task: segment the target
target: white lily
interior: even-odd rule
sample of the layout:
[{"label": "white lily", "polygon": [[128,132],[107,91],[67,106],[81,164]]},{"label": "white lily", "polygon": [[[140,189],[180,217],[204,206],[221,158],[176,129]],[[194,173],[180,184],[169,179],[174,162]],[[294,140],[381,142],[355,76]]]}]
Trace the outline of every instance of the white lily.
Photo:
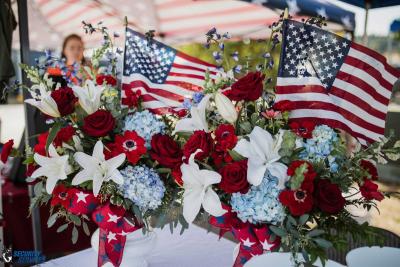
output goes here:
[{"label": "white lily", "polygon": [[226,96],[220,92],[217,92],[214,97],[214,100],[218,111],[221,116],[227,121],[232,124],[237,120],[238,115],[236,110],[235,107],[230,99]]},{"label": "white lily", "polygon": [[104,147],[102,141],[97,141],[94,148],[92,156],[86,154],[82,152],[76,152],[74,156],[75,161],[83,168],[72,180],[72,185],[78,185],[84,182],[89,180],[93,180],[93,192],[95,196],[97,196],[102,186],[103,182],[111,180],[118,184],[123,184],[123,178],[117,168],[124,163],[126,157],[124,153],[120,154],[119,155],[108,160],[106,160],[103,152]]},{"label": "white lily", "polygon": [[[33,85],[30,90],[30,92],[33,98],[29,99],[26,99],[25,102],[37,108],[43,113],[48,115],[52,117],[60,117],[61,115],[58,109],[57,104],[53,98],[51,96],[51,91],[47,91],[46,88],[44,84],[41,84],[37,85]],[[41,93],[39,94],[36,93],[37,89]]]},{"label": "white lily", "polygon": [[51,194],[58,180],[65,180],[69,174],[71,174],[73,170],[71,166],[68,162],[68,155],[59,156],[54,146],[50,144],[48,152],[50,157],[46,157],[41,155],[37,153],[34,154],[34,159],[37,164],[41,166],[32,173],[31,178],[35,179],[39,177],[43,176],[47,177],[46,184],[46,189],[47,193]]},{"label": "white lily", "polygon": [[194,158],[197,153],[201,151],[199,148],[195,153],[191,154],[188,164],[182,164],[181,168],[184,191],[183,200],[183,216],[188,223],[192,223],[196,217],[202,205],[205,211],[214,216],[221,216],[226,212],[223,208],[217,193],[212,188],[212,184],[218,184],[221,180],[221,175],[216,172],[208,170],[200,170],[198,165],[195,163]]},{"label": "white lily", "polygon": [[98,110],[101,104],[100,101],[101,95],[104,89],[104,87],[95,85],[92,80],[86,80],[85,85],[84,87],[77,86],[73,86],[74,95],[78,97],[80,106],[90,115]]},{"label": "white lily", "polygon": [[256,126],[249,135],[250,142],[245,139],[240,140],[234,149],[237,152],[248,159],[247,179],[250,184],[257,186],[261,183],[265,173],[268,170],[272,176],[279,178],[278,188],[283,189],[284,185],[288,178],[287,173],[287,166],[279,162],[280,156],[278,152],[281,146],[282,141],[283,131],[279,132],[277,137],[274,139],[270,133],[257,126]]},{"label": "white lily", "polygon": [[208,132],[208,125],[206,119],[206,110],[209,104],[210,99],[212,95],[208,94],[209,95],[205,95],[198,105],[197,107],[192,107],[190,111],[191,115],[191,118],[185,118],[178,121],[175,127],[174,133],[179,132],[191,132],[197,130],[203,130],[207,132]]}]

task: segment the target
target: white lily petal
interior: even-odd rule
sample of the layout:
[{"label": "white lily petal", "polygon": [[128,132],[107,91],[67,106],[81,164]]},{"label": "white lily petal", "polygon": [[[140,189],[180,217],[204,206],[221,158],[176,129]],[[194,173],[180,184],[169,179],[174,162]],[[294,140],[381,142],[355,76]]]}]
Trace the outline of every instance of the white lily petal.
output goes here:
[{"label": "white lily petal", "polygon": [[52,178],[48,177],[46,181],[46,190],[48,194],[51,194],[54,189],[55,186],[57,182],[57,178]]},{"label": "white lily petal", "polygon": [[205,187],[209,186],[213,184],[216,184],[221,182],[221,175],[218,173],[214,171],[208,170],[201,170],[201,176],[203,179],[203,184]]},{"label": "white lily petal", "polygon": [[48,150],[49,156],[53,158],[60,157],[57,152],[53,144],[50,144]]},{"label": "white lily petal", "polygon": [[102,178],[94,178],[93,181],[93,192],[94,196],[96,196],[97,197],[99,192],[100,192],[101,187],[105,179],[103,178],[105,177],[100,177]]},{"label": "white lily petal", "polygon": [[278,162],[275,162],[268,167],[268,170],[272,176],[274,176],[278,178],[278,189],[284,189],[285,187],[285,183],[286,183],[288,179],[287,172],[287,166],[282,163]]},{"label": "white lily petal", "polygon": [[124,163],[126,157],[127,156],[123,153],[116,156],[106,161],[108,169],[112,171],[116,169]]},{"label": "white lily petal", "polygon": [[244,139],[239,140],[237,144],[236,145],[233,150],[235,151],[244,157],[249,158],[252,153],[250,145],[250,142],[243,138]]},{"label": "white lily petal", "polygon": [[82,152],[77,152],[74,154],[74,158],[77,163],[82,167],[86,169],[96,168],[99,164],[99,160],[98,159],[86,154]]},{"label": "white lily petal", "polygon": [[39,178],[37,177],[45,176],[46,174],[46,169],[44,167],[40,167],[34,171],[31,176],[33,178]]},{"label": "white lily petal", "polygon": [[120,185],[123,184],[124,180],[124,179],[122,175],[118,170],[114,170],[111,175],[110,174],[109,180],[111,180]]},{"label": "white lily petal", "polygon": [[72,185],[78,185],[82,183],[93,179],[92,173],[85,169],[76,174],[72,181]]},{"label": "white lily petal", "polygon": [[207,95],[203,97],[203,98],[200,102],[197,107],[192,107],[190,113],[191,111],[191,118],[185,118],[178,121],[175,127],[174,132],[174,133],[179,132],[191,132],[197,130],[203,130],[207,132],[208,132],[208,124],[205,117],[206,111],[206,109],[208,106],[211,95]]},{"label": "white lily petal", "polygon": [[218,111],[221,116],[227,121],[232,124],[237,120],[238,115],[236,110],[235,107],[230,99],[223,94],[219,92],[218,91],[215,95],[214,100]]},{"label": "white lily petal", "polygon": [[183,215],[185,219],[188,223],[192,223],[200,210],[202,201],[202,188],[195,188],[191,189],[185,190],[183,198]]},{"label": "white lily petal", "polygon": [[247,178],[248,182],[253,185],[257,186],[261,184],[262,180],[267,169],[267,165],[265,164],[259,164],[259,160],[252,160],[252,158],[250,158],[248,159]]},{"label": "white lily petal", "polygon": [[220,200],[216,192],[211,188],[207,188],[204,197],[202,204],[205,211],[209,213],[210,215],[218,217],[221,216],[226,213],[226,210],[222,208],[222,205]]},{"label": "white lily petal", "polygon": [[268,132],[257,126],[253,129],[253,131],[249,134],[250,142],[251,146],[254,152],[260,157],[264,158],[268,158],[268,154],[272,152],[273,150],[273,143],[274,141],[272,135]]}]

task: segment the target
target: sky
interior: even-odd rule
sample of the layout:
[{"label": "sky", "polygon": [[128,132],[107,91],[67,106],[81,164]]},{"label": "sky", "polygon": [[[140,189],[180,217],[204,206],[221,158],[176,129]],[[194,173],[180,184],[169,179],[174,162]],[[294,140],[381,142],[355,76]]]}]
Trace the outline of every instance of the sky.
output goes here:
[{"label": "sky", "polygon": [[[370,35],[377,35],[384,36],[388,34],[390,25],[394,19],[400,18],[400,5],[397,6],[371,9],[370,8],[367,29],[367,33]],[[347,10],[355,13],[356,17],[356,35],[363,36],[364,29],[365,13],[365,9],[344,3],[344,2],[337,0],[331,0],[332,3],[337,5]]]}]

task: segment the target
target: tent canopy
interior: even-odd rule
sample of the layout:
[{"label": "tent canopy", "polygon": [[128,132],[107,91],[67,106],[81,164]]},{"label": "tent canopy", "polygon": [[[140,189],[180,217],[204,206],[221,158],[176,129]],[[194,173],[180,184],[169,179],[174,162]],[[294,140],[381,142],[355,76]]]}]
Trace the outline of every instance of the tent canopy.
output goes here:
[{"label": "tent canopy", "polygon": [[378,8],[392,6],[396,5],[400,5],[400,0],[340,0],[340,1],[353,5],[364,8],[366,7],[366,3],[369,3],[369,8]]},{"label": "tent canopy", "polygon": [[355,25],[355,14],[351,12],[341,8],[333,4],[328,1],[320,0],[289,0],[285,1],[281,0],[243,0],[243,1],[262,4],[264,6],[270,8],[274,8],[282,10],[288,7],[290,14],[304,15],[307,16],[315,16],[320,15],[326,18],[327,21],[337,23],[343,26],[345,30],[354,31]]},{"label": "tent canopy", "polygon": [[[82,27],[82,20],[93,23],[103,20],[103,25],[108,27],[111,32],[116,31],[122,35],[124,28],[124,17],[128,16],[129,26],[141,32],[154,29],[165,42],[171,44],[179,44],[193,42],[201,42],[205,40],[204,34],[214,26],[221,32],[228,32],[235,38],[267,38],[270,34],[267,26],[278,19],[280,11],[276,10],[277,6],[273,8],[238,0],[107,0],[28,0],[30,44],[33,50],[41,50],[48,48],[59,50],[64,37],[71,33],[77,33],[83,36],[87,47],[96,47],[102,38],[99,34],[94,36],[84,35]],[[328,29],[333,30],[349,29],[352,24],[345,20],[340,23],[328,23]],[[314,2],[314,7],[320,6],[324,3],[329,6],[325,0],[305,0]],[[341,9],[345,19],[347,14],[350,22],[354,20],[354,15]],[[19,44],[18,36],[14,40],[14,48]],[[300,19],[303,14],[294,14],[295,18]],[[122,37],[117,39],[117,45],[119,39],[122,44]],[[287,2],[296,2],[296,0],[288,0]],[[327,13],[332,8],[326,8]]]}]

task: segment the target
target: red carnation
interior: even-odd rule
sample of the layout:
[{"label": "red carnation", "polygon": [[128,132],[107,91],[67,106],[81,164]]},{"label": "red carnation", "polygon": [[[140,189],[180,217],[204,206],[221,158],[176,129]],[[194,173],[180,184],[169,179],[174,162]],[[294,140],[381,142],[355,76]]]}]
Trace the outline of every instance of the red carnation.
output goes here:
[{"label": "red carnation", "polygon": [[237,101],[245,100],[246,101],[254,101],[258,99],[261,95],[263,90],[263,83],[265,75],[260,72],[249,72],[248,74],[241,78],[232,85],[230,90],[227,90],[223,93],[232,100]]},{"label": "red carnation", "polygon": [[202,150],[200,151],[202,152],[197,153],[195,157],[195,158],[199,160],[203,160],[205,158],[209,155],[213,148],[213,140],[210,133],[206,133],[205,131],[201,130],[196,130],[187,141],[183,148],[183,153],[186,159],[185,158],[186,162],[189,159],[190,155],[194,153],[198,149]]},{"label": "red carnation", "polygon": [[166,135],[157,134],[152,137],[151,142],[151,150],[149,153],[153,160],[157,161],[162,165],[168,168],[175,168],[180,166],[182,162],[183,153],[177,142],[176,142],[170,137]]},{"label": "red carnation", "polygon": [[360,190],[361,194],[365,199],[370,200],[376,200],[380,201],[384,199],[384,197],[382,193],[378,191],[378,185],[370,180],[369,179],[365,179],[364,182],[364,184],[360,186]]},{"label": "red carnation", "polygon": [[4,163],[6,163],[8,158],[11,153],[14,143],[13,139],[11,139],[5,143],[2,148],[1,153],[0,160]]},{"label": "red carnation", "polygon": [[[31,164],[27,164],[26,168],[26,172],[25,173],[26,177],[31,177],[31,176],[36,169],[37,169],[37,165],[36,165],[32,163]],[[35,181],[39,181],[37,178]]]},{"label": "red carnation", "polygon": [[368,160],[361,160],[360,164],[362,168],[368,172],[371,176],[371,179],[374,180],[378,180],[378,172],[375,164],[372,162]]},{"label": "red carnation", "polygon": [[216,150],[221,151],[225,151],[233,149],[236,144],[238,139],[236,135],[235,134],[235,129],[232,125],[228,124],[221,124],[223,125],[219,125],[215,131]]},{"label": "red carnation", "polygon": [[175,181],[179,186],[183,186],[182,173],[180,169],[180,167],[179,167],[172,169],[172,170],[171,174]]},{"label": "red carnation", "polygon": [[63,141],[65,143],[66,143],[70,141],[75,133],[75,129],[70,125],[67,126],[62,128],[61,128],[59,132],[57,134],[53,142],[54,145],[58,147],[58,146],[62,146]]},{"label": "red carnation", "polygon": [[214,164],[218,167],[219,167],[224,163],[229,163],[233,161],[233,159],[229,153],[228,151],[218,151],[216,150],[212,152],[211,156],[214,162]]},{"label": "red carnation", "polygon": [[78,98],[74,95],[73,90],[69,87],[63,87],[58,89],[51,92],[51,96],[55,101],[57,104],[57,106],[61,116],[65,116],[70,114],[74,112],[75,106],[76,101],[77,102]]},{"label": "red carnation", "polygon": [[299,189],[293,190],[285,190],[280,193],[279,198],[280,202],[285,206],[289,208],[291,214],[295,216],[300,216],[306,213],[311,211],[313,207],[313,195],[314,187],[313,183],[316,175],[310,163],[303,161],[299,160],[293,162],[289,167],[287,173],[290,176],[294,176],[296,169],[304,164],[307,164],[307,170],[304,174],[304,179]]},{"label": "red carnation", "polygon": [[84,123],[82,129],[87,135],[95,137],[101,137],[106,136],[109,132],[113,130],[115,125],[115,120],[111,113],[109,111],[105,110],[97,110],[97,111],[92,114],[91,114],[84,118]]},{"label": "red carnation", "polygon": [[146,153],[145,142],[145,140],[141,137],[134,131],[126,131],[125,130],[124,135],[117,135],[115,138],[115,142],[117,149],[119,149],[126,155],[129,162],[133,164],[136,164],[139,160],[142,155]]},{"label": "red carnation", "polygon": [[55,206],[60,205],[64,207],[64,208],[68,208],[68,207],[70,203],[70,193],[71,193],[70,189],[66,188],[63,184],[58,184],[54,189],[52,193],[52,197],[51,202],[50,201],[51,206]]},{"label": "red carnation", "polygon": [[38,136],[38,142],[34,147],[33,149],[35,153],[37,153],[43,156],[46,156],[46,144],[49,133],[47,132],[43,133]]},{"label": "red carnation", "polygon": [[127,106],[130,108],[137,107],[139,104],[141,96],[141,92],[140,90],[134,91],[130,89],[126,89],[124,90],[125,96],[126,97],[122,98],[122,104]]},{"label": "red carnation", "polygon": [[229,194],[239,192],[243,194],[247,193],[250,185],[247,180],[247,160],[243,160],[235,162],[226,165],[220,169],[219,173],[220,173],[222,178],[219,187],[224,191]]},{"label": "red carnation", "polygon": [[278,102],[273,105],[273,109],[276,110],[283,112],[286,111],[290,111],[295,109],[295,103],[291,101],[287,100],[283,100]]},{"label": "red carnation", "polygon": [[327,179],[319,179],[316,185],[316,189],[314,194],[316,206],[323,211],[330,214],[336,214],[343,210],[344,206],[346,202],[338,185],[332,183]]},{"label": "red carnation", "polygon": [[306,120],[301,120],[303,121],[294,121],[289,124],[289,125],[293,132],[297,133],[295,134],[297,135],[304,138],[312,138],[312,133],[315,127],[316,126],[314,122]]},{"label": "red carnation", "polygon": [[96,78],[96,83],[99,85],[103,85],[105,83],[111,86],[115,86],[117,84],[117,80],[111,75],[97,75]]}]

